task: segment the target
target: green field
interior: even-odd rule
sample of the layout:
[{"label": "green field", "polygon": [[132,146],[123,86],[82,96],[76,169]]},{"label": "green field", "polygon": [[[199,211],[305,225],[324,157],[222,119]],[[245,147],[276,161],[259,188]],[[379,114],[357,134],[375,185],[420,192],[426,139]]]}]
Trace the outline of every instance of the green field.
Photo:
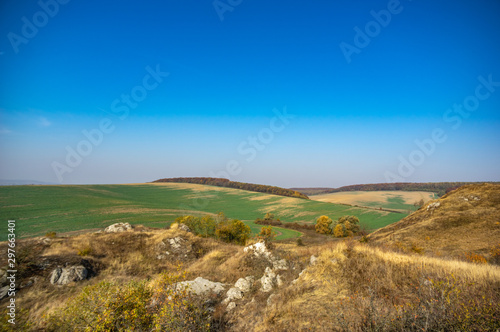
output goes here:
[{"label": "green field", "polygon": [[423,199],[424,203],[436,198],[438,198],[436,194],[431,192],[415,191],[348,191],[346,192],[340,192],[316,195],[311,195],[310,198],[317,201],[333,203],[354,205],[364,207],[379,208],[391,210],[395,210],[401,212],[415,211],[416,209],[414,203]]},{"label": "green field", "polygon": [[[59,233],[89,229],[100,229],[117,222],[126,222],[154,227],[163,227],[180,216],[188,214],[200,216],[209,213],[223,212],[230,218],[235,218],[248,222],[252,221],[268,212],[272,212],[284,222],[300,222],[313,223],[318,216],[327,215],[333,219],[348,214],[358,216],[363,227],[374,230],[402,219],[406,214],[384,212],[323,202],[271,195],[234,189],[191,184],[166,183],[161,184],[51,186],[8,186],[0,187],[0,218],[5,221],[5,226],[8,219],[16,220],[16,232],[19,237],[39,236],[51,231]],[[298,235],[291,230],[280,230],[283,234],[280,238]],[[6,240],[7,226],[0,230],[0,240]],[[258,226],[250,224],[255,232]]]}]

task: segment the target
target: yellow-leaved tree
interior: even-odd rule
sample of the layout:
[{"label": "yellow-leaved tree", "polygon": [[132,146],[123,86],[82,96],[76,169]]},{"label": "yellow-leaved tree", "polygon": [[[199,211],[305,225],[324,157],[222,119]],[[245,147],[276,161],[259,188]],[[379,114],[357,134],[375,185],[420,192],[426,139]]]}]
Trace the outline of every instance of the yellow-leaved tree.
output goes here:
[{"label": "yellow-leaved tree", "polygon": [[320,216],[316,221],[315,230],[317,233],[324,234],[330,234],[332,231],[330,227],[330,226],[332,223],[332,219],[327,216],[323,215],[324,216]]}]

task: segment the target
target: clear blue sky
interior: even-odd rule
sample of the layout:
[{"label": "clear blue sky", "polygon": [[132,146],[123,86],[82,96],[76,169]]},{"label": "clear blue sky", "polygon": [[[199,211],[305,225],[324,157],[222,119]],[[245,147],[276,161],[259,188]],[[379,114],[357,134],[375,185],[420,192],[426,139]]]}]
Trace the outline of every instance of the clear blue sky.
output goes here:
[{"label": "clear blue sky", "polygon": [[[25,179],[68,184],[145,182],[165,177],[224,175],[224,170],[232,180],[283,186],[335,186],[392,181],[500,181],[500,2],[496,0],[460,1],[400,0],[362,1],[273,1],[250,0],[193,1],[68,1],[42,0],[43,6],[35,1],[4,0],[0,5],[0,179]],[[437,142],[428,143],[438,129]],[[94,133],[90,140],[83,131]],[[427,142],[419,147],[415,141]]]}]

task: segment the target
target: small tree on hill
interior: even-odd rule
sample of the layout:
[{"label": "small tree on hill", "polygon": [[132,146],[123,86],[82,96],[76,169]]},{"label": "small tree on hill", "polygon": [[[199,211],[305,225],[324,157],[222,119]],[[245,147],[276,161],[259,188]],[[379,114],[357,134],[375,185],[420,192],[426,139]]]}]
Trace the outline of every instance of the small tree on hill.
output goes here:
[{"label": "small tree on hill", "polygon": [[330,227],[330,226],[332,223],[332,219],[327,216],[323,216],[320,216],[316,221],[315,229],[317,233],[324,234],[330,234],[332,231]]},{"label": "small tree on hill", "polygon": [[259,234],[258,235],[259,238],[263,240],[266,244],[270,244],[275,238],[277,234],[276,233],[273,229],[272,226],[265,226],[263,227],[262,227]]}]

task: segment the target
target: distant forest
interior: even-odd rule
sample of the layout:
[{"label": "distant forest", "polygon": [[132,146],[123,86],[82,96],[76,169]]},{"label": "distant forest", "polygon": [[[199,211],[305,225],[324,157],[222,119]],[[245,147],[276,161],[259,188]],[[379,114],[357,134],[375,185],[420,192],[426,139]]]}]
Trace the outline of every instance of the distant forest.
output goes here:
[{"label": "distant forest", "polygon": [[437,193],[439,197],[464,185],[483,183],[485,182],[436,182],[434,183],[388,183],[368,184],[352,185],[335,188],[292,188],[292,190],[299,190],[304,193],[310,195],[314,195],[339,192],[352,191],[425,191]]},{"label": "distant forest", "polygon": [[227,179],[223,178],[197,177],[188,177],[184,178],[170,178],[160,179],[152,182],[154,183],[161,182],[184,183],[188,183],[208,185],[231,188],[239,189],[270,194],[305,199],[309,199],[309,197],[299,191],[272,186],[239,182],[231,181]]}]

